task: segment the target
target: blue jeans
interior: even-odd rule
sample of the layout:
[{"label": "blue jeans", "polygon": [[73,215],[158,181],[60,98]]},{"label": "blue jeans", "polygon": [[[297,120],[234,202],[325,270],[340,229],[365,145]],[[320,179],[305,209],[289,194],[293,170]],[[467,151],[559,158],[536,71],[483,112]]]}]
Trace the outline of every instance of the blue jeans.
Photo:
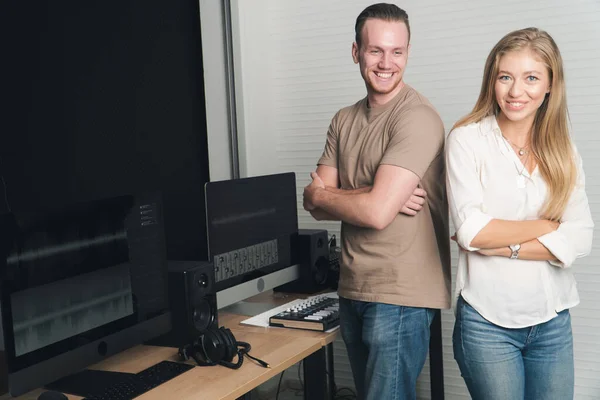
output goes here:
[{"label": "blue jeans", "polygon": [[531,327],[516,329],[503,328],[486,320],[461,297],[459,297],[453,337],[454,356],[473,399],[498,400],[568,400],[574,397],[574,370],[573,345],[570,314],[568,310],[564,310],[551,320]]},{"label": "blue jeans", "polygon": [[435,310],[352,300],[339,297],[340,325],[342,337],[346,345],[359,400],[408,400],[416,398],[416,382],[425,362],[429,347],[430,325],[435,314]]}]

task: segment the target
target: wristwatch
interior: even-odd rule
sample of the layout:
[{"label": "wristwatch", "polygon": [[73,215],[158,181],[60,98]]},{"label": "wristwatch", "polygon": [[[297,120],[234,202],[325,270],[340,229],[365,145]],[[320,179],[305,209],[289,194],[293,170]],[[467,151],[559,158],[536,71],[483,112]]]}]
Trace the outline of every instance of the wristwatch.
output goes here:
[{"label": "wristwatch", "polygon": [[520,251],[521,245],[519,244],[514,244],[516,245],[512,245],[508,246],[511,251],[510,259],[517,259],[519,254],[519,249]]}]

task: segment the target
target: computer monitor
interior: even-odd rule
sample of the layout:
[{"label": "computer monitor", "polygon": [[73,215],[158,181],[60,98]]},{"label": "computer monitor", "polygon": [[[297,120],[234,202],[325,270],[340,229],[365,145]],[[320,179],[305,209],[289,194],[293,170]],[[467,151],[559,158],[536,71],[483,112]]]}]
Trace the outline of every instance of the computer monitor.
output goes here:
[{"label": "computer monitor", "polygon": [[205,185],[205,196],[209,260],[215,265],[215,289],[217,293],[217,306],[221,308],[298,278],[298,267],[293,259],[292,247],[298,233],[297,199],[295,173],[283,173],[238,179],[210,182]]},{"label": "computer monitor", "polygon": [[160,194],[137,194],[92,201],[44,211],[14,211],[0,216],[0,280],[2,328],[10,394],[16,396],[78,371],[109,356],[169,331],[171,326],[167,290],[166,254]]}]

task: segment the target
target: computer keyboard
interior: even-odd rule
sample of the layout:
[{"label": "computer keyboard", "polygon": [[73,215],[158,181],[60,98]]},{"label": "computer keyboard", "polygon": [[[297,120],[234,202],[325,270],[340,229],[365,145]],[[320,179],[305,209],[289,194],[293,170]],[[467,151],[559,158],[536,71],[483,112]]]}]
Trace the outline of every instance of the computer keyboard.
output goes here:
[{"label": "computer keyboard", "polygon": [[278,312],[269,317],[269,325],[272,326],[301,329],[320,331],[326,331],[339,326],[339,299],[325,296],[315,296],[315,297],[297,302],[292,302],[278,308]]},{"label": "computer keyboard", "polygon": [[168,361],[163,361],[135,374],[129,374],[114,384],[108,386],[100,392],[88,397],[83,400],[130,400],[168,381],[193,368],[193,365],[186,364]]}]

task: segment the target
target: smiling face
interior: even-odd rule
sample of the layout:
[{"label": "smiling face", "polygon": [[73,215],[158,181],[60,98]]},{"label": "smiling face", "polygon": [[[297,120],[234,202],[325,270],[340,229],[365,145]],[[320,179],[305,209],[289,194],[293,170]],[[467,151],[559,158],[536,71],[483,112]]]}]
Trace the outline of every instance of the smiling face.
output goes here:
[{"label": "smiling face", "polygon": [[550,90],[550,75],[547,67],[530,49],[505,53],[500,59],[495,85],[495,97],[501,111],[500,118],[515,123],[533,124],[537,112]]},{"label": "smiling face", "polygon": [[361,47],[353,42],[352,51],[354,62],[359,64],[361,73],[366,85],[369,103],[372,108],[385,104],[395,96],[404,86],[402,78],[407,61],[409,46],[409,34],[405,23],[398,21],[388,21],[380,19],[367,19],[361,31]]}]

